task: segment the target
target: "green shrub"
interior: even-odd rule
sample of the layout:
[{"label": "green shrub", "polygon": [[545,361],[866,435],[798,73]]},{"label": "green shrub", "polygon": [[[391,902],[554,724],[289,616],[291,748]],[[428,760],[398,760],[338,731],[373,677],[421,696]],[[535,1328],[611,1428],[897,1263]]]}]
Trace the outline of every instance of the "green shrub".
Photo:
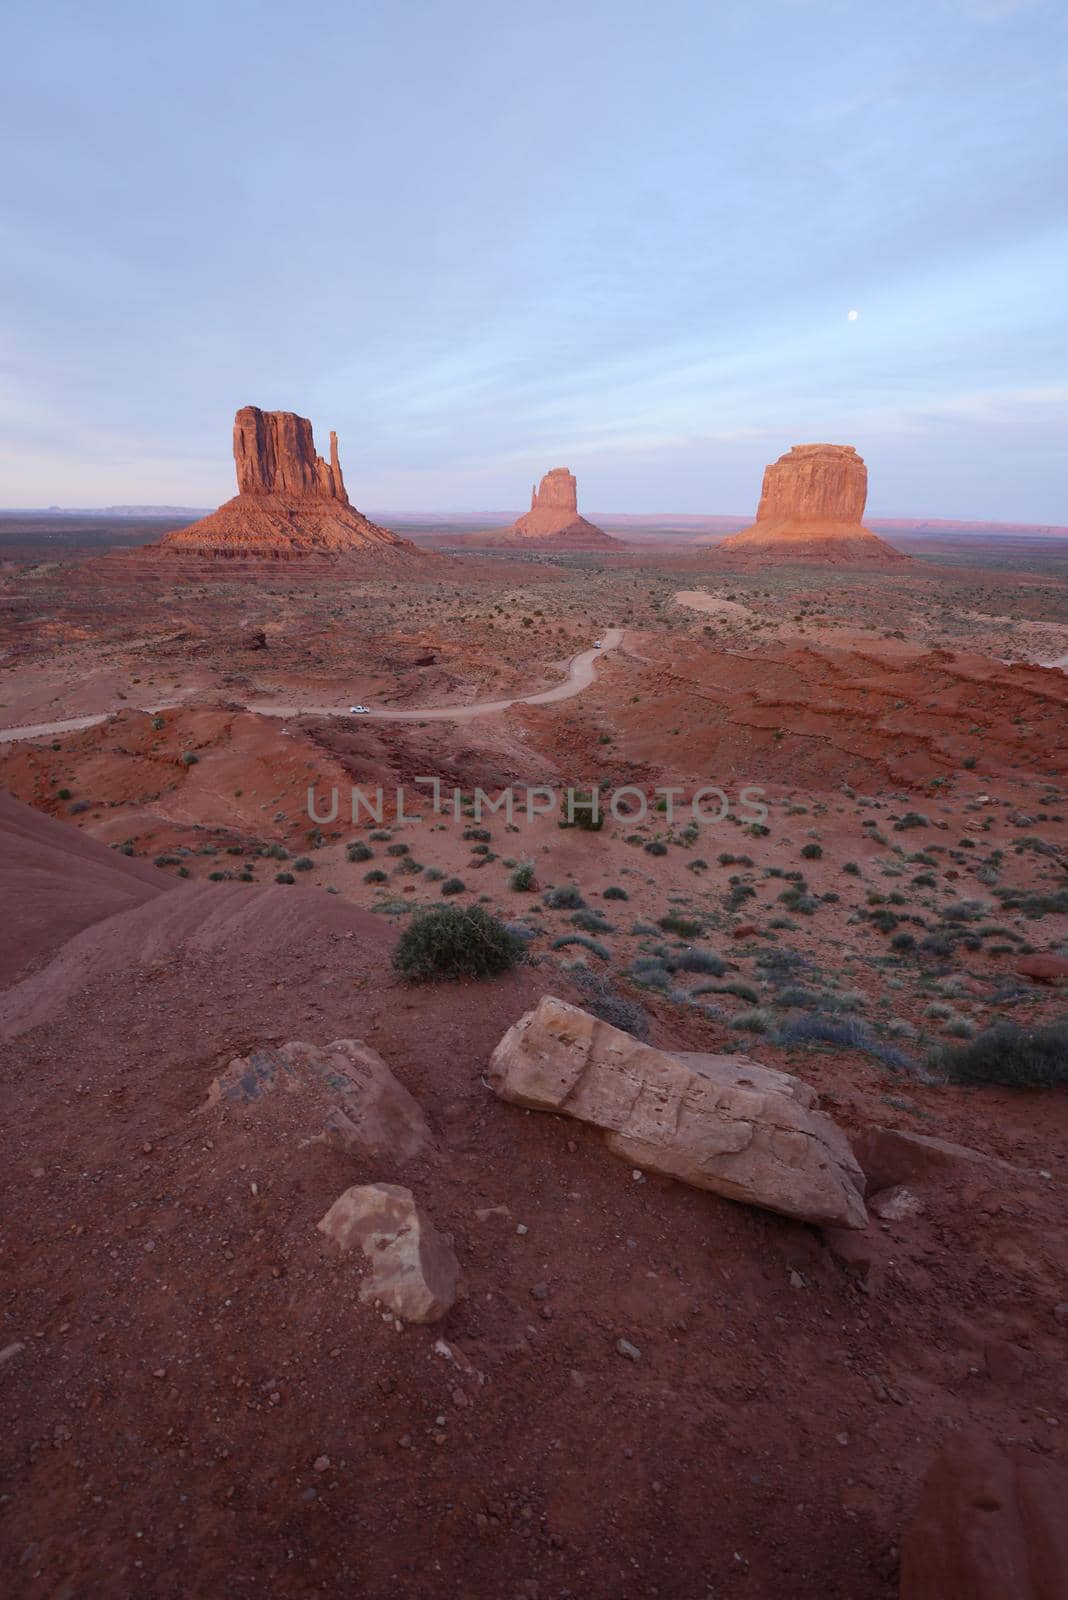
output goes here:
[{"label": "green shrub", "polygon": [[363,880],[365,883],[372,884],[382,883],[387,881],[387,875],[384,871],[375,869],[370,871],[365,875]]},{"label": "green shrub", "polygon": [[288,872],[281,872],[276,874],[275,881],[280,884],[293,884],[295,880],[294,876]]},{"label": "green shrub", "polygon": [[64,787],[58,790],[58,798],[65,801],[70,799],[72,793],[69,788]]},{"label": "green shrub", "polygon": [[445,896],[452,896],[464,892],[466,887],[464,883],[459,877],[454,876],[445,879],[442,883],[440,893]]},{"label": "green shrub", "polygon": [[932,1054],[928,1065],[940,1071],[952,1082],[966,1084],[989,1084],[1021,1088],[1051,1088],[1068,1086],[1068,1022],[1061,1021],[1032,1028],[1023,1028],[1009,1021],[1003,1021],[986,1030],[969,1042],[958,1047],[945,1047]]},{"label": "green shrub", "polygon": [[802,848],[800,853],[803,859],[815,860],[822,858],[823,853],[822,846],[815,842],[808,842]]},{"label": "green shrub", "polygon": [[467,977],[480,978],[494,976],[513,968],[522,957],[525,942],[500,921],[477,906],[465,907],[441,907],[413,916],[397,943],[392,964],[400,974],[411,981],[419,982]]},{"label": "green shrub", "polygon": [[346,846],[346,855],[349,862],[356,863],[364,862],[373,859],[374,853],[367,844],[362,841],[353,841]]},{"label": "green shrub", "polygon": [[199,758],[194,752],[188,751],[183,753],[180,759],[182,764],[186,766],[190,766],[197,763]]},{"label": "green shrub", "polygon": [[519,865],[512,874],[510,881],[510,888],[516,892],[529,892],[535,888],[535,871],[532,863],[524,862]]},{"label": "green shrub", "polygon": [[613,885],[605,889],[603,893],[603,898],[607,900],[625,901],[629,900],[629,896],[626,890],[619,886]]},{"label": "green shrub", "polygon": [[665,856],[668,852],[668,846],[661,841],[657,840],[651,840],[644,845],[645,852],[651,855],[659,857]]},{"label": "green shrub", "polygon": [[387,846],[386,854],[393,857],[397,857],[407,855],[410,851],[410,846],[406,843],[400,842],[392,843]]},{"label": "green shrub", "polygon": [[294,860],[293,865],[294,870],[301,871],[309,871],[313,869],[314,864],[311,858],[305,857],[301,857]]}]

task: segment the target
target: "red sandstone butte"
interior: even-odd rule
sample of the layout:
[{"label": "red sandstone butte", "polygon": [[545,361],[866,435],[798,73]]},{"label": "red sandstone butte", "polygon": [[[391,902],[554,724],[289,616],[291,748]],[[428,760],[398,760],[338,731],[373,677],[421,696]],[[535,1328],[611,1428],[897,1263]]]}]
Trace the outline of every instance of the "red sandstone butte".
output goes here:
[{"label": "red sandstone butte", "polygon": [[816,560],[832,563],[896,562],[909,559],[861,524],[867,496],[867,468],[854,447],[829,444],[797,445],[766,468],[755,523],[722,541],[718,548],[726,555],[756,555],[772,560]]},{"label": "red sandstone butte", "polygon": [[577,479],[565,466],[550,470],[544,475],[539,486],[532,488],[530,511],[518,518],[510,531],[512,538],[564,545],[570,548],[607,548],[620,545],[618,541],[578,514],[577,505]]},{"label": "red sandstone butte", "polygon": [[248,405],[236,413],[233,438],[238,494],[209,516],[165,536],[154,549],[159,553],[278,559],[351,554],[416,555],[415,546],[365,518],[349,501],[339,459],[336,433],[330,432],[330,462],[316,454],[310,420],[288,412],[266,412]]}]

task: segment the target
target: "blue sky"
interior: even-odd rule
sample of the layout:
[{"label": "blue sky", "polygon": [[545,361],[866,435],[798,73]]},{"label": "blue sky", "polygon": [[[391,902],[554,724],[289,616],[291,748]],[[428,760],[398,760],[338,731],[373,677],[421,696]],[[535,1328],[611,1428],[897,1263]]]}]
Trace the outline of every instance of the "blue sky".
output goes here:
[{"label": "blue sky", "polygon": [[240,404],[310,415],[321,447],[336,427],[351,497],[366,508],[521,509],[533,478],[563,462],[577,472],[583,507],[619,511],[745,512],[755,508],[763,465],[802,440],[854,443],[869,463],[869,513],[1068,523],[1068,9],[1063,0],[544,0],[340,0],[149,3],[7,0],[0,94],[0,505],[214,504],[233,493],[229,426]]}]

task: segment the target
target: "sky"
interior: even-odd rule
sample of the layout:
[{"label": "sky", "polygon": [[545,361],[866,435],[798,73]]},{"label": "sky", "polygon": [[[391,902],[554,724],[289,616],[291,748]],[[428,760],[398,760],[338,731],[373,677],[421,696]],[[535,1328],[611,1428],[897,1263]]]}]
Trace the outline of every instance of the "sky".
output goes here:
[{"label": "sky", "polygon": [[755,510],[763,466],[798,442],[853,443],[869,464],[869,514],[1068,524],[1068,7],[1063,0],[409,0],[187,0],[167,6],[120,0],[4,0],[0,68],[0,506],[215,505],[234,493],[231,417],[247,403],[310,416],[320,450],[336,428],[351,499],[366,510],[523,510],[534,478],[563,463],[578,474],[581,509],[743,514]]}]

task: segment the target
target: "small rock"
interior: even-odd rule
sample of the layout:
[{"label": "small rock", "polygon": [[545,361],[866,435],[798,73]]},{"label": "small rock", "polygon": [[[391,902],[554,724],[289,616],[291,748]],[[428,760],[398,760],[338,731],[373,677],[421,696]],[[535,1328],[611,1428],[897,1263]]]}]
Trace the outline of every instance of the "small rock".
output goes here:
[{"label": "small rock", "polygon": [[343,1193],[320,1221],[317,1227],[345,1251],[359,1245],[371,1268],[360,1288],[361,1300],[380,1300],[396,1316],[413,1323],[428,1323],[444,1316],[455,1300],[459,1266],[449,1241],[437,1232],[429,1218],[417,1207],[410,1189],[394,1184],[355,1185]]},{"label": "small rock", "polygon": [[330,1458],[325,1454],[317,1457],[313,1464],[313,1470],[317,1473],[322,1473],[330,1469],[331,1463]]},{"label": "small rock", "polygon": [[619,1338],[616,1343],[616,1349],[618,1353],[633,1362],[639,1362],[642,1358],[642,1353],[637,1347],[625,1338]]}]

